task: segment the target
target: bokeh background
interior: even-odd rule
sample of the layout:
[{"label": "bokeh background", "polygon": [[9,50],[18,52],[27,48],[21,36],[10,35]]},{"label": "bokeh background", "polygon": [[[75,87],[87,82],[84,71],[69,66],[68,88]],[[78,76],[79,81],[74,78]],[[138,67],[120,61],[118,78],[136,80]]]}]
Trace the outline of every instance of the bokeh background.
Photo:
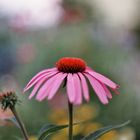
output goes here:
[{"label": "bokeh background", "polygon": [[[17,107],[18,111],[23,119],[30,135],[30,140],[36,140],[38,131],[44,123],[52,123],[63,124],[67,123],[67,105],[64,91],[60,90],[54,100],[50,101],[44,101],[40,103],[34,100],[28,100],[29,92],[25,94],[22,94],[23,89],[31,77],[41,70],[55,66],[56,61],[60,58],[66,56],[83,58],[87,63],[90,66],[97,71],[107,76],[120,85],[120,96],[113,94],[113,98],[108,105],[105,106],[100,103],[92,90],[90,91],[91,101],[75,108],[75,121],[80,120],[93,120],[82,125],[75,127],[74,135],[77,140],[91,132],[103,126],[111,124],[117,124],[131,119],[131,124],[124,128],[110,132],[101,138],[100,140],[140,140],[140,65],[140,0],[53,0],[0,0],[0,87],[1,91],[13,90],[16,91],[19,98],[22,102]],[[0,140],[15,140],[16,136],[20,136],[20,131],[10,123],[2,120],[12,115],[10,114],[12,113],[0,111]],[[50,140],[67,140],[67,130],[64,130],[50,137]]]}]

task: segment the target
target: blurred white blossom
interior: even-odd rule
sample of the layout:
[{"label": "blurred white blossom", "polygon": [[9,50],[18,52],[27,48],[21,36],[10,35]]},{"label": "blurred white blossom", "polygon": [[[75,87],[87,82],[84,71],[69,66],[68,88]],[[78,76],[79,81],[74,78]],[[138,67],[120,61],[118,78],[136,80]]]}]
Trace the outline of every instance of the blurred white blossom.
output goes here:
[{"label": "blurred white blossom", "polygon": [[11,24],[21,27],[23,26],[32,28],[37,27],[50,27],[58,24],[63,14],[63,10],[61,4],[62,0],[24,0],[0,0],[0,14],[3,14],[9,17],[10,19]]}]

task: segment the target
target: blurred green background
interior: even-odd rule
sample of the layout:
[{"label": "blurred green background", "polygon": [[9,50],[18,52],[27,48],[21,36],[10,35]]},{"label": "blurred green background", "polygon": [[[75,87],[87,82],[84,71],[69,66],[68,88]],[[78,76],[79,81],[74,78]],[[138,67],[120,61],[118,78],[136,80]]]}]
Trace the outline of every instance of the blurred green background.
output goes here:
[{"label": "blurred green background", "polygon": [[[17,106],[18,111],[23,119],[28,130],[32,140],[35,140],[38,131],[44,123],[55,122],[54,119],[50,119],[52,115],[60,116],[55,110],[62,110],[66,109],[60,103],[56,104],[57,97],[53,101],[47,102],[49,101],[38,102],[33,99],[28,101],[29,92],[22,95],[23,89],[29,80],[38,72],[43,69],[54,67],[56,62],[59,58],[67,56],[72,57],[79,57],[85,60],[90,67],[99,72],[107,76],[120,85],[120,95],[113,94],[113,98],[108,105],[105,106],[100,103],[91,89],[90,94],[91,98],[89,106],[94,107],[92,113],[98,112],[98,115],[93,117],[93,122],[99,123],[103,126],[111,124],[117,124],[129,120],[133,121],[129,126],[120,130],[101,139],[108,140],[115,136],[117,140],[140,140],[140,122],[139,118],[140,114],[140,97],[139,93],[140,77],[140,31],[139,8],[137,2],[134,6],[130,2],[130,5],[134,7],[135,12],[132,15],[132,11],[126,8],[129,5],[129,1],[121,5],[123,10],[121,14],[120,9],[114,11],[121,2],[112,4],[108,1],[103,2],[102,0],[98,1],[84,1],[80,0],[74,1],[70,0],[66,0],[61,2],[62,3],[58,5],[63,9],[63,13],[60,17],[58,23],[50,27],[48,27],[44,22],[43,27],[33,25],[28,27],[28,24],[23,25],[20,17],[17,22],[13,25],[10,20],[13,18],[0,13],[0,87],[2,91],[15,90],[19,98],[22,102]],[[13,126],[6,123],[2,124],[0,120],[0,139],[14,140],[16,135],[20,137],[20,132]],[[74,135],[76,135],[75,139],[79,139],[82,134],[80,132]],[[88,111],[88,108],[83,111],[79,112],[81,115]],[[56,139],[66,139],[61,137],[60,138],[56,137]],[[61,132],[59,136],[63,136]],[[0,7],[2,6],[0,2]]]}]

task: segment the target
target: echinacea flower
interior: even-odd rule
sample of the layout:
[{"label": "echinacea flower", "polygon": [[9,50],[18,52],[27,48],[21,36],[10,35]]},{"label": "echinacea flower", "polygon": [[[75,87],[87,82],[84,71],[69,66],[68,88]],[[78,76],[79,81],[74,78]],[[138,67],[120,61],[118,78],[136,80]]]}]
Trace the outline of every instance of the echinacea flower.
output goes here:
[{"label": "echinacea flower", "polygon": [[30,100],[36,93],[36,98],[39,102],[45,99],[51,100],[55,95],[63,82],[65,87],[66,86],[67,95],[70,103],[77,105],[82,103],[82,101],[83,97],[87,102],[90,99],[88,87],[86,79],[89,80],[90,83],[92,87],[99,99],[103,104],[107,104],[109,99],[113,98],[109,89],[109,88],[118,93],[117,88],[118,90],[119,86],[106,77],[96,72],[89,67],[87,66],[85,61],[79,58],[63,57],[65,58],[61,58],[56,64],[56,67],[44,70],[40,72],[31,79],[27,85],[24,90],[24,92],[28,90],[32,87],[34,87],[29,97]]},{"label": "echinacea flower", "polygon": [[[22,133],[24,137],[25,140],[28,140],[28,136],[27,132],[23,123],[19,117],[19,116],[16,110],[15,105],[21,100],[18,100],[18,98],[15,92],[13,91],[7,91],[9,92],[4,92],[0,93],[0,101],[1,109],[4,111],[6,111],[10,109],[10,111],[11,111],[13,115],[15,120],[16,120],[16,125],[18,125],[18,127]],[[15,122],[14,123],[15,125]]]},{"label": "echinacea flower", "polygon": [[2,109],[5,110],[8,108],[12,108],[15,107],[16,104],[18,100],[17,96],[16,96],[15,92],[10,91],[8,92],[4,92],[0,93],[0,104]]}]

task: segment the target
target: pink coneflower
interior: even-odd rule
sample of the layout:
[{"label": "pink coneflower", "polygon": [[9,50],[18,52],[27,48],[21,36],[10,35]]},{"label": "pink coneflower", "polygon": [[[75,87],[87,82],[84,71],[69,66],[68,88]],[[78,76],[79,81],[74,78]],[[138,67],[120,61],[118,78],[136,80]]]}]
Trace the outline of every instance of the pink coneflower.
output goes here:
[{"label": "pink coneflower", "polygon": [[36,93],[36,98],[39,102],[47,98],[49,100],[50,100],[54,97],[62,83],[64,82],[65,87],[66,85],[67,95],[70,103],[75,104],[77,105],[82,103],[82,98],[83,98],[87,101],[89,101],[90,97],[89,96],[89,92],[87,83],[86,79],[88,79],[92,87],[99,99],[103,104],[107,104],[109,99],[113,98],[112,97],[111,93],[108,87],[117,93],[118,93],[117,88],[118,90],[119,86],[106,77],[96,72],[87,66],[85,61],[79,58],[75,58],[65,57],[66,58],[62,58],[56,63],[56,67],[49,69],[44,70],[40,72],[32,78],[25,88],[24,92],[28,90],[32,87],[34,86],[33,90],[29,97],[30,100]]},{"label": "pink coneflower", "polygon": [[7,121],[7,120],[13,117],[14,116],[10,109],[6,109],[5,112],[1,107],[0,110],[0,126],[8,126],[12,124]]}]

